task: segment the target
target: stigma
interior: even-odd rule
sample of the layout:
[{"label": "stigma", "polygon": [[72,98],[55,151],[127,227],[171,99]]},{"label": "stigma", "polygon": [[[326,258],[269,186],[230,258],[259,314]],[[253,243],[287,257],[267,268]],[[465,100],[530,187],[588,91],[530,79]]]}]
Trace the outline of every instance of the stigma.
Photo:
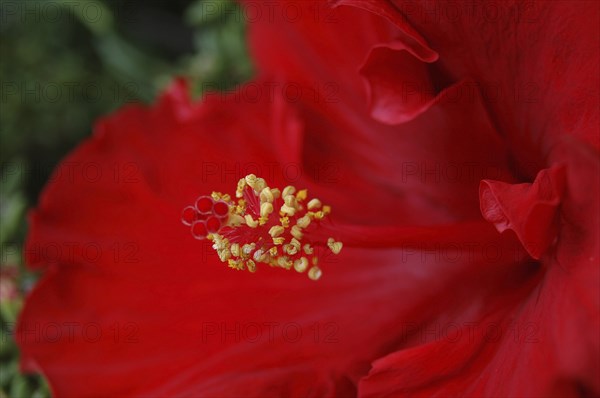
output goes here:
[{"label": "stigma", "polygon": [[212,246],[221,261],[236,270],[247,270],[252,273],[257,272],[257,267],[261,264],[307,274],[310,279],[317,280],[323,275],[319,265],[324,256],[328,254],[339,255],[344,243],[322,234],[324,222],[328,222],[332,207],[322,204],[318,198],[309,198],[306,189],[299,190],[290,185],[280,189],[267,186],[266,181],[251,173],[238,181],[234,199],[230,195],[218,192],[198,197],[193,205],[183,208],[182,219],[183,224],[189,227],[192,235],[195,239],[212,241]]}]

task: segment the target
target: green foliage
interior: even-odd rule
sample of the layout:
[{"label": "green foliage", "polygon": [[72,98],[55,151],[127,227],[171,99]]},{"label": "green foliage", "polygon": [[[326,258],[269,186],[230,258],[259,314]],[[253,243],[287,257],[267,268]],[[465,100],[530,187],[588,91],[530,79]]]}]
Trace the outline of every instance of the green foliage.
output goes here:
[{"label": "green foliage", "polygon": [[18,370],[18,351],[11,337],[15,322],[25,296],[37,277],[24,269],[20,255],[27,227],[25,217],[27,209],[35,206],[39,193],[56,165],[64,155],[91,133],[95,120],[130,102],[151,102],[174,76],[186,76],[192,84],[194,94],[200,95],[206,87],[230,88],[248,79],[253,71],[245,45],[245,26],[237,4],[229,0],[182,2],[174,1],[126,2],[115,0],[54,1],[34,0],[13,1],[1,0],[0,47],[0,143],[1,174],[0,187],[0,247],[1,251],[0,277],[0,397],[48,397],[50,391],[41,376],[21,375]]}]

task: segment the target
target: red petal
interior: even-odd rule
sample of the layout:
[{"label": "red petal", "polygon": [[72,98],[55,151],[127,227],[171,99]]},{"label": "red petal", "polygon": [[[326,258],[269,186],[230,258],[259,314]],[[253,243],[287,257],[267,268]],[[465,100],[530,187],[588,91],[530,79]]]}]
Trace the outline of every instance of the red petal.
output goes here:
[{"label": "red petal", "polygon": [[[600,155],[574,139],[567,139],[553,155],[553,161],[566,164],[566,193],[560,208],[560,231],[557,245],[549,256],[544,256],[542,267],[515,263],[511,267],[521,267],[522,280],[517,282],[518,269],[508,269],[505,275],[486,272],[486,278],[481,278],[477,270],[470,270],[461,281],[461,287],[441,296],[450,302],[446,311],[442,310],[432,321],[422,325],[411,324],[408,349],[400,350],[375,361],[370,373],[360,383],[359,396],[367,397],[376,396],[594,396],[600,392],[600,381],[597,376],[600,372],[600,317],[600,269],[597,262],[600,257],[600,196],[600,185],[587,183],[600,179]],[[555,177],[561,171],[555,168],[543,173]]]},{"label": "red petal", "polygon": [[373,0],[331,0],[330,2],[335,5],[346,5],[358,7],[383,16],[388,20],[393,23],[399,28],[398,33],[401,41],[413,55],[425,62],[435,62],[438,58],[438,54],[427,45],[426,41],[410,24],[405,16],[400,13],[398,9],[393,6],[390,2]]},{"label": "red petal", "polygon": [[[298,3],[304,17],[290,24],[277,11],[272,19],[267,9],[262,11],[265,17],[250,23],[250,36],[254,53],[265,73],[283,78],[273,81],[276,90],[290,82],[311,93],[318,85],[317,96],[306,95],[294,104],[303,123],[302,154],[299,158],[306,175],[312,178],[322,190],[322,199],[345,207],[334,211],[351,223],[386,224],[396,223],[425,225],[479,217],[477,187],[482,178],[510,178],[504,146],[481,104],[481,99],[474,83],[467,79],[449,87],[432,100],[395,102],[402,94],[402,84],[410,79],[409,73],[421,71],[414,82],[422,87],[430,84],[423,72],[424,64],[408,54],[411,49],[397,34],[398,28],[376,16],[350,7],[337,7],[333,11],[322,4]],[[368,105],[362,95],[362,85],[357,71],[369,53],[376,59],[382,51],[381,43],[389,43],[396,48],[402,44],[406,51],[390,54],[407,72],[391,82],[385,82],[391,71],[368,61],[364,73],[373,81],[375,110],[380,116],[390,122],[405,121],[401,126],[388,126],[377,122],[369,115]],[[333,82],[335,86],[334,98],[324,98],[324,87]],[[353,40],[346,41],[348,31],[361,31]],[[358,192],[369,193],[352,201],[345,200]],[[386,83],[390,91],[381,96],[380,89]],[[383,212],[370,203],[378,203]],[[338,46],[344,40],[348,45]],[[423,56],[429,62],[434,58]],[[364,209],[359,214],[355,208]],[[316,14],[319,18],[308,18]]]},{"label": "red petal", "polygon": [[485,219],[495,225],[500,233],[510,228],[516,233],[525,248],[533,258],[538,259],[556,239],[557,233],[556,214],[564,187],[564,169],[560,167],[542,170],[532,184],[507,184],[499,181],[483,180],[480,187],[480,195],[481,211]]},{"label": "red petal", "polygon": [[[389,20],[397,20],[399,25],[409,25],[421,34],[439,54],[439,61],[435,63],[437,71],[443,71],[454,81],[468,78],[476,82],[484,98],[485,106],[489,111],[500,134],[506,138],[520,170],[531,179],[543,168],[549,151],[566,135],[574,136],[600,150],[600,109],[597,89],[600,85],[600,52],[595,50],[600,47],[600,5],[596,2],[583,2],[580,7],[573,7],[571,3],[564,1],[497,2],[490,4],[484,1],[450,3],[395,0],[381,1],[349,0],[344,3],[366,8]],[[403,34],[406,28],[399,26],[398,33]]]},{"label": "red petal", "polygon": [[[438,95],[427,111],[411,121],[398,126],[388,126],[375,122],[366,115],[330,112],[316,113],[305,111],[303,115],[306,121],[305,164],[309,174],[319,174],[310,166],[329,164],[337,167],[334,181],[322,180],[322,200],[338,203],[340,217],[353,217],[352,222],[385,225],[401,224],[424,225],[448,223],[468,219],[480,219],[478,189],[481,178],[497,177],[511,179],[504,145],[496,133],[481,104],[479,96],[467,80],[448,88]],[[356,195],[357,191],[368,194]],[[371,203],[379,203],[376,208]]]},{"label": "red petal", "polygon": [[375,47],[371,51],[367,60],[360,71],[367,81],[367,90],[370,100],[371,116],[382,123],[395,124],[406,122],[411,120],[428,109],[435,95],[434,88],[429,76],[429,72],[425,64],[406,51],[406,47],[402,43],[396,42],[383,46]]},{"label": "red petal", "polygon": [[[249,20],[249,37],[252,53],[262,72],[282,80],[273,82],[275,90],[286,92],[286,88],[301,86],[301,102],[317,101],[326,104],[361,101],[362,85],[359,77],[356,72],[372,46],[382,42],[390,42],[394,37],[395,26],[386,21],[382,21],[380,17],[348,7],[332,8],[324,2],[308,2],[284,1],[276,4],[251,2],[253,9],[257,8],[257,14],[264,17]],[[297,10],[298,17],[291,20],[286,15],[285,10]],[[349,41],[347,32],[357,32]],[[291,89],[286,98],[292,101],[293,93]]]},{"label": "red petal", "polygon": [[[46,267],[46,274],[29,297],[20,319],[17,337],[25,363],[46,374],[55,395],[84,397],[93,395],[192,396],[348,395],[355,392],[357,381],[365,374],[372,359],[385,354],[398,331],[393,327],[399,318],[415,313],[415,306],[432,306],[419,292],[444,286],[443,278],[435,278],[435,287],[427,276],[451,274],[457,266],[455,258],[437,259],[440,250],[454,250],[453,241],[461,253],[475,242],[481,246],[490,239],[490,227],[483,222],[471,229],[460,228],[393,231],[355,227],[352,233],[369,237],[372,242],[386,242],[388,232],[408,237],[423,234],[434,247],[423,248],[415,240],[410,247],[376,250],[345,247],[340,257],[326,256],[321,266],[325,273],[318,284],[299,274],[261,267],[255,274],[230,270],[217,257],[209,242],[194,240],[181,222],[181,209],[196,199],[199,192],[232,192],[244,166],[276,162],[290,148],[273,146],[270,118],[275,108],[281,121],[276,128],[290,125],[294,114],[285,103],[236,103],[235,97],[210,97],[200,104],[187,103],[184,87],[174,86],[155,108],[130,107],[102,121],[94,136],[75,151],[62,165],[94,163],[102,172],[99,180],[63,174],[48,185],[32,218],[26,249],[29,265]],[[330,205],[341,214],[356,211],[355,192],[346,189],[348,195]],[[364,207],[370,214],[382,211],[377,199]],[[325,191],[322,185],[310,183],[317,196]],[[283,177],[275,174],[274,185],[282,186]],[[300,177],[294,185],[304,187],[307,177]],[[253,333],[260,333],[261,339],[255,342]]]}]

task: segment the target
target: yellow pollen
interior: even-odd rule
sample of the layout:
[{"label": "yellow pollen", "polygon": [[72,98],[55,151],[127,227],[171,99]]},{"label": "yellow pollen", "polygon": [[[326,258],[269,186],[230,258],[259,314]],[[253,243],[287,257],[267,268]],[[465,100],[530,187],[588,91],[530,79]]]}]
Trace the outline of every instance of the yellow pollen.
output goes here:
[{"label": "yellow pollen", "polygon": [[267,187],[263,189],[260,194],[260,200],[262,203],[267,202],[272,203],[275,198],[273,194],[273,193],[269,187]]},{"label": "yellow pollen", "polygon": [[[297,190],[295,186],[290,185],[281,190],[267,186],[266,181],[252,173],[238,180],[234,198],[228,194],[213,191],[210,196],[213,201],[212,213],[198,210],[198,202],[193,206],[186,207],[182,217],[183,224],[191,227],[191,231],[195,239],[208,239],[221,260],[234,270],[247,270],[252,273],[256,272],[261,264],[307,274],[310,279],[317,280],[322,277],[322,269],[318,266],[324,253],[320,248],[327,248],[338,255],[344,246],[332,236],[325,241],[322,228],[326,227],[326,218],[331,212],[331,206],[323,205],[318,198],[310,198],[307,189]],[[196,210],[195,216],[190,214],[190,207]],[[204,236],[198,235],[207,230]],[[228,209],[222,206],[224,201]]]},{"label": "yellow pollen", "polygon": [[292,195],[296,192],[296,188],[293,186],[286,186],[282,192],[282,197],[285,199],[287,196]]},{"label": "yellow pollen", "polygon": [[228,262],[229,267],[233,269],[239,270],[243,270],[243,262],[239,260],[237,260],[229,259]]},{"label": "yellow pollen", "polygon": [[308,267],[308,260],[305,258],[307,257],[302,257],[299,259],[294,261],[294,269],[298,272],[300,273],[305,272]]},{"label": "yellow pollen", "polygon": [[283,234],[285,230],[286,229],[282,226],[272,226],[269,231],[269,236],[270,234],[272,238],[275,238]]},{"label": "yellow pollen", "polygon": [[268,202],[264,202],[266,203],[262,203],[260,209],[260,213],[261,217],[267,217],[272,213],[274,209],[272,204]]},{"label": "yellow pollen", "polygon": [[243,196],[243,191],[246,185],[246,180],[243,178],[238,181],[236,192],[236,198],[242,198]]},{"label": "yellow pollen", "polygon": [[319,220],[323,219],[325,215],[323,211],[320,211],[313,213],[314,218],[318,220]]},{"label": "yellow pollen", "polygon": [[334,254],[339,254],[342,249],[343,245],[343,243],[341,242],[336,242],[333,238],[329,238],[327,242],[327,245]]},{"label": "yellow pollen", "polygon": [[299,240],[302,240],[303,236],[303,232],[301,230],[299,226],[295,225],[291,228],[290,232],[293,237]]},{"label": "yellow pollen", "polygon": [[238,243],[233,243],[231,246],[230,251],[231,249],[231,254],[235,257],[239,257],[240,255],[240,247]]},{"label": "yellow pollen", "polygon": [[310,224],[311,221],[309,216],[307,215],[305,215],[297,220],[297,225],[301,228],[307,228]]},{"label": "yellow pollen", "polygon": [[237,214],[231,214],[227,223],[227,225],[231,226],[236,227],[245,223],[245,219],[239,215]]},{"label": "yellow pollen", "polygon": [[308,192],[306,189],[305,189],[298,191],[296,194],[296,199],[298,202],[302,202],[303,201],[307,198]]},{"label": "yellow pollen", "polygon": [[288,204],[284,204],[281,206],[280,213],[283,215],[294,216],[296,212],[296,209],[287,205]]},{"label": "yellow pollen", "polygon": [[216,251],[221,261],[224,262],[228,260],[231,256],[229,251],[225,249],[221,249]]},{"label": "yellow pollen", "polygon": [[309,278],[313,280],[317,280],[321,278],[322,274],[322,272],[320,268],[316,266],[312,266],[308,272],[308,274]]},{"label": "yellow pollen", "polygon": [[242,214],[245,212],[246,206],[246,202],[242,199],[241,198],[238,202],[237,206],[235,206],[235,212],[238,214]]},{"label": "yellow pollen", "polygon": [[298,249],[294,246],[290,244],[287,244],[283,246],[285,252],[288,254],[293,256],[294,255],[298,252]]},{"label": "yellow pollen", "polygon": [[311,244],[305,244],[303,247],[304,253],[308,255],[312,255],[314,253],[314,249],[309,245]]},{"label": "yellow pollen", "polygon": [[223,194],[219,192],[212,192],[211,196],[215,201],[222,200],[226,201],[227,202],[231,200],[231,198],[229,194]]},{"label": "yellow pollen", "polygon": [[256,228],[257,227],[259,223],[257,220],[253,220],[252,216],[250,214],[246,214],[245,217],[246,223],[249,227],[254,228]]},{"label": "yellow pollen", "polygon": [[262,191],[266,186],[266,182],[264,179],[260,178],[258,178],[253,188],[258,193],[262,192]]},{"label": "yellow pollen", "polygon": [[254,260],[259,262],[263,259],[265,255],[263,251],[261,249],[254,251],[253,258]]},{"label": "yellow pollen", "polygon": [[242,248],[243,255],[247,255],[246,256],[250,255],[255,248],[256,244],[254,243],[250,243],[252,244],[244,244]]},{"label": "yellow pollen", "polygon": [[290,269],[292,267],[293,263],[292,261],[288,260],[288,258],[284,256],[283,257],[279,257],[277,260],[277,265],[281,267],[286,269]]},{"label": "yellow pollen", "polygon": [[245,177],[245,183],[249,186],[254,189],[258,179],[255,174],[250,174]]},{"label": "yellow pollen", "polygon": [[320,200],[316,198],[312,199],[308,202],[307,207],[310,210],[318,209],[321,208],[322,205]]},{"label": "yellow pollen", "polygon": [[286,205],[295,209],[299,209],[298,208],[297,202],[295,197],[291,195],[287,195],[289,196],[284,197],[284,202]]}]

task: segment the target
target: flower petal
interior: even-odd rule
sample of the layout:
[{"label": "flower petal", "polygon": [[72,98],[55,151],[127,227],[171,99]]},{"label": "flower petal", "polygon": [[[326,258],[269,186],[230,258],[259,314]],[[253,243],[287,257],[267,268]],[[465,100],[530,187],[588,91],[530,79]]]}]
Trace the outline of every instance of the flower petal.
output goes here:
[{"label": "flower petal", "polygon": [[600,38],[597,34],[600,27],[600,8],[596,2],[582,2],[578,8],[566,1],[495,2],[491,4],[483,0],[464,2],[440,2],[388,0],[379,2],[361,1],[345,1],[364,8],[364,3],[374,3],[370,10],[388,19],[392,9],[401,23],[410,24],[440,54],[435,70],[442,71],[452,80],[470,79],[477,83],[492,120],[500,135],[506,138],[514,158],[515,166],[525,178],[532,179],[544,167],[547,156],[563,135],[572,135],[600,150],[600,113],[598,88],[600,84],[600,53],[596,50],[600,45]]},{"label": "flower petal", "polygon": [[353,6],[361,8],[382,16],[394,24],[399,28],[400,40],[414,56],[425,62],[435,62],[438,58],[438,54],[428,46],[425,39],[408,23],[406,17],[390,2],[371,0],[332,0],[331,3],[336,6],[343,5]]},{"label": "flower petal", "polygon": [[[213,191],[232,192],[242,171],[249,165],[277,164],[282,154],[295,155],[284,140],[276,141],[270,131],[286,126],[297,132],[294,113],[286,102],[259,101],[240,104],[235,96],[206,98],[201,104],[191,103],[182,86],[176,84],[154,108],[130,107],[102,121],[93,137],[71,154],[60,166],[77,165],[80,170],[91,164],[98,173],[58,173],[43,193],[37,210],[33,212],[26,250],[28,264],[45,268],[45,274],[28,298],[15,335],[28,370],[39,370],[47,376],[55,396],[277,396],[354,395],[358,381],[367,372],[370,362],[396,344],[398,319],[428,315],[419,309],[437,306],[419,292],[443,289],[457,270],[475,261],[481,269],[481,254],[474,260],[469,253],[474,244],[478,251],[491,239],[501,239],[487,223],[480,222],[467,228],[452,226],[388,230],[357,224],[350,227],[350,233],[380,244],[378,250],[345,246],[339,257],[325,256],[321,265],[325,275],[316,283],[297,273],[259,267],[256,274],[228,270],[208,244],[194,240],[180,220],[181,210],[198,196]],[[353,195],[331,203],[335,212],[357,211]],[[301,187],[307,181],[312,192],[320,196],[328,189],[301,176],[294,184]],[[393,239],[420,235],[427,238],[427,247],[414,240],[393,248]],[[381,210],[379,200],[365,204],[364,210],[373,214]],[[275,183],[280,185],[286,179],[279,173],[273,173]],[[504,259],[497,267],[505,269]]]},{"label": "flower petal", "polygon": [[[504,145],[495,131],[483,107],[477,90],[467,81],[462,81],[446,89],[436,97],[427,111],[409,122],[396,126],[383,125],[374,121],[365,114],[352,114],[345,112],[299,110],[305,124],[304,163],[309,170],[311,165],[326,162],[339,166],[338,184],[323,187],[323,199],[340,203],[342,217],[354,217],[351,223],[418,225],[441,224],[470,219],[480,219],[478,189],[480,179],[488,177],[512,180]],[[355,192],[365,192],[369,195],[356,196]],[[379,203],[378,209],[368,203]],[[353,195],[353,201],[343,200]]]},{"label": "flower petal", "polygon": [[[547,275],[541,275],[542,271],[526,282],[497,293],[498,297],[490,298],[486,307],[476,312],[466,303],[462,315],[449,319],[445,316],[418,329],[414,324],[412,331],[423,344],[390,354],[374,362],[371,372],[360,382],[359,397],[412,396],[594,396],[600,389],[597,376],[599,347],[597,337],[588,338],[600,331],[596,314],[600,307],[596,296],[592,301],[582,300],[582,292],[600,293],[598,269],[581,269],[565,277],[564,271],[555,263],[549,265]],[[587,278],[587,285],[583,291],[577,279]],[[493,291],[499,280],[486,286]],[[514,377],[514,375],[528,375],[528,377]],[[424,340],[432,336],[433,341]]]},{"label": "flower petal", "polygon": [[565,184],[564,177],[564,170],[561,166],[541,171],[532,184],[507,184],[499,181],[483,180],[480,186],[480,197],[481,211],[485,219],[495,225],[500,233],[509,228],[515,232],[530,255],[535,259],[539,259],[557,237],[557,221],[556,216]]},{"label": "flower petal", "polygon": [[[261,71],[278,79],[274,89],[286,91],[290,98],[300,97],[306,102],[312,100],[327,104],[337,103],[343,100],[347,106],[362,105],[362,83],[356,72],[372,46],[377,44],[391,41],[394,37],[396,29],[394,25],[373,14],[349,7],[332,8],[324,2],[302,2],[286,0],[276,3],[250,2],[249,7],[256,8],[257,18],[248,20],[250,50]],[[347,41],[349,31],[358,33]],[[296,95],[296,89],[298,85],[302,86],[302,92]]]},{"label": "flower petal", "polygon": [[425,64],[408,52],[403,44],[398,42],[394,42],[384,46],[373,47],[367,60],[359,72],[365,77],[370,103],[370,110],[372,117],[383,123],[394,124],[402,123],[413,119],[428,109],[435,95],[433,84],[429,76],[429,72]]},{"label": "flower petal", "polygon": [[[542,257],[542,266],[515,262],[511,267],[523,267],[520,271],[511,268],[505,275],[488,276],[487,282],[479,278],[475,270],[463,280],[462,290],[470,291],[465,301],[453,300],[450,306],[457,314],[453,316],[441,312],[438,318],[423,327],[412,325],[411,332],[419,344],[395,352],[375,361],[369,375],[361,380],[358,395],[364,397],[383,396],[596,396],[600,391],[600,381],[597,376],[600,371],[600,317],[600,269],[597,262],[600,257],[600,233],[597,227],[600,220],[600,186],[587,182],[600,179],[600,156],[587,145],[574,139],[566,139],[553,155],[553,161],[568,166],[549,170],[543,174],[565,173],[566,193],[559,210],[560,239],[549,255]],[[487,304],[473,309],[472,300]],[[514,278],[520,273],[523,279],[518,283]]]}]

